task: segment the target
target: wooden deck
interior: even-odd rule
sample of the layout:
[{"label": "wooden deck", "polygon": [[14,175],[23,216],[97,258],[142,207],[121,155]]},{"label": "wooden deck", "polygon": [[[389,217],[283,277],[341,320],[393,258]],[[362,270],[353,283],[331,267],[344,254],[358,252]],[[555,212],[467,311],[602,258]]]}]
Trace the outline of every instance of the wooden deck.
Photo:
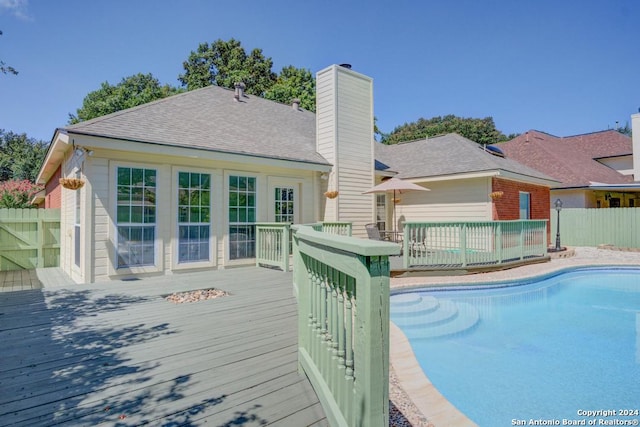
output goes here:
[{"label": "wooden deck", "polygon": [[[252,426],[275,425],[290,426],[327,425],[323,411],[307,379],[297,373],[297,311],[292,293],[291,274],[257,267],[166,276],[132,281],[118,281],[89,285],[71,285],[61,276],[53,281],[57,270],[38,274],[41,278],[24,290],[14,284],[4,287],[0,297],[0,426],[64,425],[68,426],[109,425],[123,426],[130,425],[196,426],[204,424],[216,426]],[[174,304],[163,299],[168,293],[213,287],[227,291],[230,296],[194,303]],[[0,284],[10,282],[0,277]]]}]

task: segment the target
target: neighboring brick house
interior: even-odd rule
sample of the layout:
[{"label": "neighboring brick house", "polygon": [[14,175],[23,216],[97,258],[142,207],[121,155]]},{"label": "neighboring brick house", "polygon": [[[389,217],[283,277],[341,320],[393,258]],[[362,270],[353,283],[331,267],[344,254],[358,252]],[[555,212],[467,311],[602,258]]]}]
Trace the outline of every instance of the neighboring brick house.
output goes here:
[{"label": "neighboring brick house", "polygon": [[632,139],[614,130],[609,130],[565,137],[559,137],[535,130],[531,130],[509,141],[498,145],[506,156],[530,167],[541,171],[560,182],[551,188],[551,200],[562,199],[564,207],[581,208],[636,207],[640,205],[640,182],[634,182],[633,171],[633,158]]}]

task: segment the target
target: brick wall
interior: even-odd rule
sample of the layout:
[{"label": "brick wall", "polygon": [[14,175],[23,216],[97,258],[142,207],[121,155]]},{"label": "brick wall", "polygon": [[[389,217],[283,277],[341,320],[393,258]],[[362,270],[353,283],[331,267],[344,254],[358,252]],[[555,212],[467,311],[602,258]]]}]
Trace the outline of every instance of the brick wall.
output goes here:
[{"label": "brick wall", "polygon": [[61,176],[61,167],[60,165],[51,177],[45,186],[45,208],[61,208],[61,192],[62,188],[59,183],[59,179]]},{"label": "brick wall", "polygon": [[[493,201],[493,220],[515,220],[520,219],[519,206],[519,192],[530,192],[530,199],[531,219],[550,219],[550,191],[549,187],[513,181],[501,178],[492,177],[492,192],[502,191],[503,196]],[[547,237],[550,238],[550,225],[548,222],[547,231]]]}]

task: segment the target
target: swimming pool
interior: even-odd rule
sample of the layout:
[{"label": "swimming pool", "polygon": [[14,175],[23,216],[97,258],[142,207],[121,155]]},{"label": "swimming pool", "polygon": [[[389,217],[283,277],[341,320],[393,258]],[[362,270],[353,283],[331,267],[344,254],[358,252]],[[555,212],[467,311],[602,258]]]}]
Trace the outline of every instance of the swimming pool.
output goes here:
[{"label": "swimming pool", "polygon": [[[640,408],[640,268],[575,269],[531,284],[488,289],[462,290],[423,290],[395,293],[391,296],[391,319],[406,335],[423,370],[433,384],[451,403],[480,426],[529,425],[531,420],[546,422],[538,425],[563,425],[563,420],[589,421],[638,420]],[[616,416],[587,416],[581,411],[616,410]],[[621,411],[631,410],[630,417],[622,416]]]}]

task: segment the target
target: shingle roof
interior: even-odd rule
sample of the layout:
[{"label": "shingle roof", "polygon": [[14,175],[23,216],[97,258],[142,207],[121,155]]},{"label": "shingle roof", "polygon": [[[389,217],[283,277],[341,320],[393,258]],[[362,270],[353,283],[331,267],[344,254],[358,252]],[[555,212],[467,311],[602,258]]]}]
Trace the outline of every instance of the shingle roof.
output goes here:
[{"label": "shingle roof", "polygon": [[66,131],[105,137],[174,146],[193,148],[327,165],[328,161],[316,152],[315,129],[315,114],[304,110],[295,110],[290,106],[267,100],[251,95],[244,96],[240,102],[234,100],[234,91],[215,86],[191,91],[66,127]]},{"label": "shingle roof", "polygon": [[559,137],[535,130],[530,131],[517,137],[510,141],[498,145],[507,156],[531,167],[546,173],[562,183],[554,188],[588,187],[592,181],[611,184],[632,183],[633,177],[623,175],[595,159],[616,156],[632,155],[632,142],[630,138],[614,130],[610,130],[566,137]]},{"label": "shingle roof", "polygon": [[423,178],[464,173],[498,171],[500,170],[513,173],[527,177],[546,180],[554,180],[551,177],[508,158],[502,158],[491,154],[482,149],[478,144],[457,134],[448,134],[440,136],[393,145],[376,144],[376,159],[388,166],[392,169],[399,172],[397,178]]}]

